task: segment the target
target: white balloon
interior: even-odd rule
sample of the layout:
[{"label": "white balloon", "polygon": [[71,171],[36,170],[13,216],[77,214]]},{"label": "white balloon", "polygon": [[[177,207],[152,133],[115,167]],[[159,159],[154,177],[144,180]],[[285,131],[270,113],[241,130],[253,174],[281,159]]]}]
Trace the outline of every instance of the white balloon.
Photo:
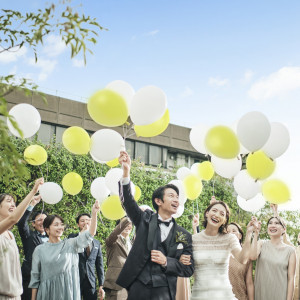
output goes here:
[{"label": "white balloon", "polygon": [[56,183],[52,182],[47,182],[40,186],[39,191],[40,194],[43,201],[49,204],[55,204],[59,202],[62,199],[63,195],[63,191],[61,187]]},{"label": "white balloon", "polygon": [[91,185],[90,190],[93,197],[101,202],[109,196],[110,191],[106,185],[104,177],[99,177],[95,179],[94,179]]},{"label": "white balloon", "polygon": [[[248,154],[250,151],[244,147],[241,143],[239,143],[240,145],[240,150],[239,152],[241,155]],[[237,134],[237,127],[238,121],[235,122],[235,123],[230,126],[235,133]]]},{"label": "white balloon", "polygon": [[113,81],[108,84],[107,84],[106,88],[116,92],[122,96],[125,100],[128,106],[129,109],[130,105],[130,104],[135,93],[135,91],[134,90],[130,84],[124,81],[120,80],[117,80]]},{"label": "white balloon", "polygon": [[246,200],[239,196],[237,198],[237,202],[240,207],[244,210],[253,213],[258,211],[263,208],[265,204],[265,200],[261,193],[260,193],[255,196],[255,197],[248,200]]},{"label": "white balloon", "polygon": [[262,148],[267,141],[270,135],[271,127],[269,122],[265,115],[257,111],[253,111],[246,114],[238,121],[237,128],[237,134],[240,141],[243,146],[251,152],[256,151]]},{"label": "white balloon", "polygon": [[117,195],[119,194],[119,188],[118,183],[121,179],[123,175],[123,170],[120,168],[112,168],[106,173],[105,180],[106,185],[112,194]]},{"label": "white balloon", "polygon": [[247,200],[252,198],[258,194],[261,190],[261,187],[259,182],[254,179],[248,174],[247,170],[241,170],[234,178],[233,184],[236,191],[238,195]]},{"label": "white balloon", "polygon": [[240,156],[237,157],[232,159],[222,159],[215,156],[211,156],[211,162],[213,166],[216,173],[221,176],[225,178],[229,178],[230,179],[234,177],[241,169],[242,164],[242,160]]},{"label": "white balloon", "polygon": [[91,145],[90,154],[96,161],[101,162],[106,162],[114,159],[120,155],[120,151],[125,148],[124,141],[121,135],[117,132],[113,130],[109,129],[102,129],[97,131],[92,135],[91,140]]},{"label": "white balloon", "polygon": [[[19,129],[22,131],[23,135],[24,138],[28,138],[34,135],[39,130],[41,123],[41,118],[40,114],[36,108],[29,104],[24,103],[16,105],[9,110],[9,115],[13,116],[18,125]],[[19,133],[13,126],[8,118],[7,119],[7,124],[9,129],[12,134],[18,137],[21,137]]]},{"label": "white balloon", "polygon": [[176,213],[171,216],[176,219],[177,218],[181,217],[184,211],[184,205],[179,205],[179,206]]},{"label": "white balloon", "polygon": [[146,86],[137,91],[132,100],[130,106],[130,115],[131,119],[135,125],[147,125],[152,123],[160,119],[164,114],[167,108],[167,98],[164,92],[159,88],[155,86]]},{"label": "white balloon", "polygon": [[194,175],[199,176],[198,168],[199,168],[200,163],[194,163],[191,167],[191,171]]},{"label": "white balloon", "polygon": [[282,123],[276,122],[272,122],[271,125],[271,133],[268,140],[261,150],[263,150],[267,156],[273,159],[275,159],[282,155],[287,149],[289,145],[290,141],[289,131],[288,130]]},{"label": "white balloon", "polygon": [[186,167],[182,167],[178,169],[176,173],[177,178],[180,180],[182,180],[187,176],[193,173],[191,171],[189,168]]},{"label": "white balloon", "polygon": [[178,188],[179,192],[179,201],[180,205],[184,205],[184,203],[185,203],[187,199],[184,188],[183,182],[180,180],[173,180],[169,182],[169,184],[173,184],[174,185]]},{"label": "white balloon", "polygon": [[190,132],[190,141],[193,147],[199,152],[203,154],[207,154],[208,153],[205,146],[205,139],[207,132],[209,128],[208,126],[202,124],[198,124],[198,125],[192,128]]}]

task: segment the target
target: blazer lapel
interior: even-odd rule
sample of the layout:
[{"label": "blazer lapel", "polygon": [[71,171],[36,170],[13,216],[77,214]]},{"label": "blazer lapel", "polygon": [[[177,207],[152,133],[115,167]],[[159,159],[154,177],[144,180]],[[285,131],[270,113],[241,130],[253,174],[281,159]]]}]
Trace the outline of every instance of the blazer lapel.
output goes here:
[{"label": "blazer lapel", "polygon": [[155,214],[153,214],[149,223],[148,235],[147,244],[148,250],[153,250],[153,244],[157,229],[158,225],[158,217],[157,213]]}]

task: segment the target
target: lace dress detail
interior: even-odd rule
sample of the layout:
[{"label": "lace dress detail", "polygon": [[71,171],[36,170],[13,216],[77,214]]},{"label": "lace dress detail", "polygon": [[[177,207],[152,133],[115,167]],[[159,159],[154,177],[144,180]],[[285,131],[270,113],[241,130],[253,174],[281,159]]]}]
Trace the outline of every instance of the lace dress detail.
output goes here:
[{"label": "lace dress detail", "polygon": [[230,254],[235,249],[242,249],[236,236],[232,234],[219,234],[215,236],[207,236],[204,231],[200,232],[200,233],[193,235],[193,253],[195,265],[195,270],[194,274],[195,282],[194,282],[191,300],[219,299],[226,300],[232,300],[236,299],[232,291],[232,287],[229,280],[228,270]]}]

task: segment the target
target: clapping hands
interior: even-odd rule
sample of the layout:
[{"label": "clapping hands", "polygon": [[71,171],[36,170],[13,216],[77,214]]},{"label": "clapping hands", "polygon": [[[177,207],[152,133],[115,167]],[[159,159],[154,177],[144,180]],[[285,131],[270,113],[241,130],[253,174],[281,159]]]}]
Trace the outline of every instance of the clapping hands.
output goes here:
[{"label": "clapping hands", "polygon": [[254,216],[252,216],[250,221],[247,226],[247,232],[252,232],[259,233],[261,229],[261,221],[258,221],[256,217]]}]

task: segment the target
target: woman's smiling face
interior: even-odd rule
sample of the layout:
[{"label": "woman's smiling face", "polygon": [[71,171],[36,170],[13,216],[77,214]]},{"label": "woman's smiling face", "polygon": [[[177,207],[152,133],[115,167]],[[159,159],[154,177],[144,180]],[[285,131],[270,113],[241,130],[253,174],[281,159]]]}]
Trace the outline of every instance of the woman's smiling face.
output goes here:
[{"label": "woman's smiling face", "polygon": [[211,226],[219,228],[224,224],[226,223],[226,210],[224,206],[220,204],[214,204],[208,212],[206,212],[207,224],[207,226]]}]

